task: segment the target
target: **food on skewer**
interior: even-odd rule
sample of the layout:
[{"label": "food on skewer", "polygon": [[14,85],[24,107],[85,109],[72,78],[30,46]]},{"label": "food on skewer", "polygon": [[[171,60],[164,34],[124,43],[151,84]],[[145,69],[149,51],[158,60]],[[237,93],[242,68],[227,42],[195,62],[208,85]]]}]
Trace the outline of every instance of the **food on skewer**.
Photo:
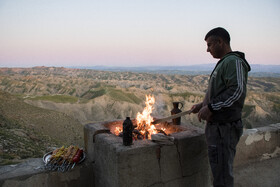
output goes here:
[{"label": "food on skewer", "polygon": [[71,169],[73,169],[75,165],[75,164],[79,162],[81,157],[83,153],[83,150],[81,149],[79,149],[73,159],[74,164],[72,165]]},{"label": "food on skewer", "polygon": [[56,149],[52,152],[50,157],[45,166],[46,169],[51,170],[57,170],[63,172],[64,172],[70,169],[70,168],[73,169],[76,163],[78,163],[83,155],[83,150],[78,147],[79,146],[70,145],[70,146],[65,148],[64,146],[61,147]]},{"label": "food on skewer", "polygon": [[64,170],[68,170],[69,169],[71,164],[73,163],[73,159],[79,149],[78,147],[75,147],[69,156],[68,161],[67,159],[68,164],[66,165],[65,166]]}]

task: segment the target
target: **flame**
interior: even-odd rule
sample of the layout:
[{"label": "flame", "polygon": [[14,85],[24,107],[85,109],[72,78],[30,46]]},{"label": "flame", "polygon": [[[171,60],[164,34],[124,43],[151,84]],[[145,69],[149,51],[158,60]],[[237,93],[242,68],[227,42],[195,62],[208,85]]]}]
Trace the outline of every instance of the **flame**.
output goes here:
[{"label": "flame", "polygon": [[116,127],[114,131],[114,132],[118,137],[119,135],[123,130],[121,127]]},{"label": "flame", "polygon": [[137,125],[136,129],[145,137],[149,139],[151,139],[151,135],[157,133],[156,127],[155,126],[151,124],[154,120],[153,119],[151,116],[151,115],[153,108],[153,104],[155,103],[155,99],[154,96],[149,95],[147,96],[146,94],[146,103],[145,101],[146,106],[143,111],[144,112],[140,113],[138,112],[136,119],[137,121]]},{"label": "flame", "polygon": [[[140,113],[138,111],[136,119],[137,127],[134,129],[138,130],[143,137],[141,138],[146,139],[151,139],[151,135],[153,134],[157,134],[158,132],[156,128],[153,124],[151,124],[154,120],[151,114],[154,108],[153,107],[155,100],[154,96],[148,95],[146,95],[146,103],[145,101],[146,106],[143,111],[144,112]],[[122,127],[116,127],[114,131],[114,135],[115,133],[118,137],[123,130]],[[165,128],[161,128],[162,131],[166,131],[166,129]],[[137,138],[138,137],[134,138],[137,139]]]}]

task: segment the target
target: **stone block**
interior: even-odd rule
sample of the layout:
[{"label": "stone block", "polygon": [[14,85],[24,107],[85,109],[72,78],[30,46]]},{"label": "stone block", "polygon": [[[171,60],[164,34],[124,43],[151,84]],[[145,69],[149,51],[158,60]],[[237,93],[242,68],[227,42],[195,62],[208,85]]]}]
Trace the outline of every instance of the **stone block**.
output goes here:
[{"label": "stone block", "polygon": [[136,141],[130,146],[124,146],[122,143],[122,139],[111,134],[100,134],[96,136],[95,155],[95,160],[94,167],[96,175],[96,186],[110,187],[133,186],[147,186],[151,185],[160,181],[160,173],[159,162],[156,150],[158,145],[147,140],[140,141]]},{"label": "stone block", "polygon": [[177,147],[180,159],[182,170],[183,177],[190,176],[194,174],[194,173],[203,172],[208,172],[209,168],[209,165],[207,151],[207,147],[204,134],[198,134],[195,136],[192,135],[192,133],[184,132],[185,136],[179,135],[181,136],[175,136],[175,143]]},{"label": "stone block", "polygon": [[160,172],[159,161],[157,157],[157,145],[150,146],[146,146],[124,150],[118,152],[118,167],[119,185],[120,187],[125,186],[138,186],[140,187],[145,186],[149,186],[153,184],[161,181]]},{"label": "stone block", "polygon": [[175,144],[171,146],[168,146],[168,145],[160,147],[160,166],[161,176],[162,182],[165,182],[179,178],[183,177],[181,164],[180,161],[180,157],[176,146]]},{"label": "stone block", "polygon": [[87,154],[87,159],[91,162],[95,161],[94,156],[95,141],[95,137],[97,134],[104,133],[109,133],[110,131],[108,128],[103,125],[103,123],[96,123],[92,124],[86,124],[84,127],[84,141],[85,151]]},{"label": "stone block", "polygon": [[102,133],[95,135],[94,152],[94,160],[95,182],[96,187],[112,187],[133,186],[140,187],[179,186],[186,186],[186,184],[191,184],[191,186],[198,186],[195,184],[203,184],[200,186],[207,186],[210,182],[209,167],[207,153],[207,149],[205,140],[203,130],[192,126],[186,126],[183,131],[171,135],[175,138],[173,145],[172,143],[167,145],[149,140],[142,140],[134,141],[131,146],[124,146],[121,138],[116,136],[113,134]]},{"label": "stone block", "polygon": [[95,173],[95,182],[96,186],[105,186],[103,187],[110,186],[116,186],[117,182],[118,182],[117,175],[117,156],[115,153],[116,151],[113,145],[108,143],[106,140],[111,135],[109,134],[97,134],[95,138],[95,145],[94,156],[95,160],[93,165]]}]

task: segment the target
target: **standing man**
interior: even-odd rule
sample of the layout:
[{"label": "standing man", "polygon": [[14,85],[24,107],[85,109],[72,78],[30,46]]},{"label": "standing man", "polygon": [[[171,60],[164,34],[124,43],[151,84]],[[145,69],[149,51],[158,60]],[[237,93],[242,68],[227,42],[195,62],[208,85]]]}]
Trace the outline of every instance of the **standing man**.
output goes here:
[{"label": "standing man", "polygon": [[215,58],[219,59],[210,77],[208,89],[203,102],[197,104],[192,107],[194,113],[198,113],[198,117],[199,121],[206,120],[207,122],[205,130],[205,134],[208,147],[208,156],[214,180],[212,184],[216,187],[232,187],[234,183],[233,176],[233,162],[236,150],[236,146],[243,132],[243,127],[241,119],[241,115],[246,95],[246,88],[248,73],[250,71],[250,67],[245,58],[244,53],[238,52],[232,52],[230,44],[230,34],[223,28],[219,27],[213,29],[206,34],[205,39],[207,43],[207,51]]}]

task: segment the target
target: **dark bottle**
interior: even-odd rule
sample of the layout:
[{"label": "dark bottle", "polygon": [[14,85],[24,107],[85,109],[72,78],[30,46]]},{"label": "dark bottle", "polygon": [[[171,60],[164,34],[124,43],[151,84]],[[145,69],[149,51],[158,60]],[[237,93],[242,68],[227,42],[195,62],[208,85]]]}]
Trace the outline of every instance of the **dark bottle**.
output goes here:
[{"label": "dark bottle", "polygon": [[[174,107],[171,111],[171,115],[174,115],[178,113],[182,112],[181,109],[183,107],[183,103],[181,102],[173,102],[173,107]],[[173,124],[176,125],[180,125],[181,121],[181,117],[177,117],[179,118],[172,119]],[[179,109],[179,104],[181,104],[181,106]]]},{"label": "dark bottle", "polygon": [[126,119],[123,123],[123,144],[126,146],[128,146],[132,144],[132,135],[133,125],[131,119],[130,121],[130,117],[126,117]]}]

